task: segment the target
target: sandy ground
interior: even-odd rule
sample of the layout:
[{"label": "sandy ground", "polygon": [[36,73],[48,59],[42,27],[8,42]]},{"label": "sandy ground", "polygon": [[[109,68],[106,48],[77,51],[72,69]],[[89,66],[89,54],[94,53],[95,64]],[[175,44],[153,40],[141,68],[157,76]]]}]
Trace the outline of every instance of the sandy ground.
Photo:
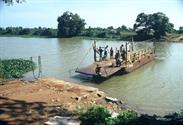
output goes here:
[{"label": "sandy ground", "polygon": [[110,102],[106,101],[106,97],[105,93],[101,92],[96,88],[79,85],[54,79],[40,79],[35,81],[21,81],[17,80],[8,82],[0,86],[0,124],[37,124],[44,123],[49,117],[57,115],[66,116],[74,115],[75,112],[82,111],[94,105],[102,105],[108,108],[113,111],[117,112],[121,110],[121,106],[120,106],[115,103]]}]

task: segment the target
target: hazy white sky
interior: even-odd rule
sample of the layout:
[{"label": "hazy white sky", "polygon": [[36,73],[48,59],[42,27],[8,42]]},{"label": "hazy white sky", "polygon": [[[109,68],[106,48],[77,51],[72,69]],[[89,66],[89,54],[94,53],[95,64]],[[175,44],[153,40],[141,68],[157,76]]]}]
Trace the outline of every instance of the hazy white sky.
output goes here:
[{"label": "hazy white sky", "polygon": [[85,19],[87,26],[98,27],[106,27],[111,26],[118,27],[122,25],[125,25],[132,28],[136,18],[139,13],[144,12],[148,14],[158,12],[162,12],[166,14],[170,18],[170,22],[174,23],[176,30],[179,26],[183,26],[183,0],[26,0],[26,3],[20,4],[16,4],[12,6],[6,6],[1,1],[0,6],[0,27],[14,26],[33,27],[39,27],[37,26],[57,28],[57,20],[58,16],[62,15],[63,12],[68,11],[79,14],[81,18]]}]

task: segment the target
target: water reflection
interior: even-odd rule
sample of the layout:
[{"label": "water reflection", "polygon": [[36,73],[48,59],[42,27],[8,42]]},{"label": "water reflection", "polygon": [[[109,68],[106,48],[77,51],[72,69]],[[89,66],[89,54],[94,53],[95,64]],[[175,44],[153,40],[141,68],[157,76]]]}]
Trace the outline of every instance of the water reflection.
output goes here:
[{"label": "water reflection", "polygon": [[[180,62],[183,62],[183,57],[182,52],[183,48],[183,44],[173,43],[156,43],[155,45],[157,49],[157,55],[156,59],[152,62],[142,67],[131,73],[121,76],[116,76],[109,79],[105,81],[101,84],[93,84],[90,77],[86,77],[82,75],[77,74],[73,71],[78,67],[83,67],[92,63],[93,61],[93,53],[92,49],[90,50],[92,46],[92,40],[73,39],[52,39],[34,38],[0,37],[0,58],[18,58],[22,57],[27,59],[31,56],[38,57],[36,56],[41,55],[42,59],[43,77],[52,77],[81,84],[93,86],[97,87],[105,92],[111,96],[116,97],[126,102],[134,109],[151,114],[156,113],[161,115],[167,113],[176,111],[183,107],[183,83],[182,85],[183,77],[183,64]],[[98,46],[107,46],[117,48],[124,42],[120,41],[108,41],[98,40],[97,43]],[[152,43],[135,43],[136,49],[147,47],[152,45]],[[32,77],[32,73],[28,73],[26,77]]]}]

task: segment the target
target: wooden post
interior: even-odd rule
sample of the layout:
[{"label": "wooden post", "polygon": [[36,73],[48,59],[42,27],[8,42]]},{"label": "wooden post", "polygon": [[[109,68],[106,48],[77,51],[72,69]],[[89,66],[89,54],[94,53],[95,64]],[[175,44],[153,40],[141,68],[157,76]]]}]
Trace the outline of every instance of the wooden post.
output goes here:
[{"label": "wooden post", "polygon": [[155,41],[153,41],[153,53],[155,56],[156,52],[156,48]]},{"label": "wooden post", "polygon": [[128,53],[128,49],[127,45],[128,45],[126,41],[126,65],[127,67],[127,58],[128,54],[127,53]]},{"label": "wooden post", "polygon": [[38,78],[41,77],[42,73],[42,69],[41,60],[41,56],[38,56],[38,60],[39,70]]},{"label": "wooden post", "polygon": [[131,46],[132,51],[134,51],[134,40],[132,36],[132,40],[131,43],[132,41]]},{"label": "wooden post", "polygon": [[94,40],[93,48],[94,52],[94,61],[96,62],[97,61],[96,56],[96,41]]}]

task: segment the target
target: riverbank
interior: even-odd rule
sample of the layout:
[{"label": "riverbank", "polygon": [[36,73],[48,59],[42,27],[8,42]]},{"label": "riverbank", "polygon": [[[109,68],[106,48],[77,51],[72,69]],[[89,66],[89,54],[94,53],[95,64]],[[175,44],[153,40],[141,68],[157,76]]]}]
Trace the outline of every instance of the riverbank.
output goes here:
[{"label": "riverbank", "polygon": [[[94,37],[89,37],[85,36],[87,37],[83,36],[74,36],[76,37],[67,38],[59,38],[61,39],[79,39],[94,40],[99,40],[114,41],[118,41],[122,40],[127,41],[131,40],[131,37],[127,39],[126,38],[124,39],[108,38],[104,38]],[[54,36],[55,37],[44,36],[30,35],[0,35],[0,37],[13,37],[28,38],[58,38],[59,39],[58,37]]]},{"label": "riverbank", "polygon": [[[120,40],[125,41],[131,41],[131,37],[125,37],[120,39],[112,38],[105,38],[91,37],[79,36],[75,36],[77,37],[67,38],[62,38],[65,39],[79,39],[94,40],[98,40],[113,41],[122,41]],[[183,34],[166,34],[168,35],[163,37],[158,41],[165,42],[171,42],[182,43],[183,41]],[[28,35],[0,35],[0,37],[15,37],[30,38],[57,38],[56,36],[52,37],[44,36]],[[140,41],[134,41],[137,42],[142,42]]]},{"label": "riverbank", "polygon": [[27,38],[58,38],[56,36],[52,37],[48,36],[43,36],[33,35],[27,34],[29,35],[12,35],[6,34],[4,35],[0,34],[0,37],[14,37]]},{"label": "riverbank", "polygon": [[108,97],[105,93],[101,91],[96,88],[85,86],[54,79],[40,79],[33,81],[21,81],[19,80],[9,81],[0,86],[0,111],[1,109],[0,117],[0,121],[5,123],[12,124],[38,124],[43,123],[49,119],[47,118],[57,115],[66,116],[70,116],[74,115],[78,112],[87,110],[90,106],[101,105],[113,112],[119,112],[127,107],[120,101],[114,98]]},{"label": "riverbank", "polygon": [[172,42],[181,43],[183,42],[183,34],[167,34],[167,36],[163,37],[162,37],[161,41],[163,41],[164,43],[164,41],[168,42]]},{"label": "riverbank", "polygon": [[[37,124],[48,124],[61,123],[74,122],[78,125],[80,124],[78,117],[79,113],[84,112],[89,108],[93,106],[101,106],[113,113],[111,120],[115,120],[116,116],[119,114],[121,115],[121,119],[117,117],[119,120],[129,120],[133,117],[127,113],[133,113],[127,111],[128,107],[123,103],[116,98],[108,97],[105,93],[101,91],[96,88],[71,83],[60,80],[54,79],[38,79],[40,80],[29,81],[25,81],[17,80],[9,81],[0,86],[0,124],[3,125],[26,124],[34,125]],[[139,125],[143,124],[150,125],[156,125],[158,124],[165,125],[169,124],[174,125],[183,124],[183,111],[180,112],[172,114],[172,115],[161,117],[155,115],[151,116],[140,114],[138,116],[134,122],[134,124]],[[123,117],[121,113],[122,111],[128,115]],[[98,121],[94,121],[95,123],[100,122]],[[92,115],[91,113],[86,115]]]}]

